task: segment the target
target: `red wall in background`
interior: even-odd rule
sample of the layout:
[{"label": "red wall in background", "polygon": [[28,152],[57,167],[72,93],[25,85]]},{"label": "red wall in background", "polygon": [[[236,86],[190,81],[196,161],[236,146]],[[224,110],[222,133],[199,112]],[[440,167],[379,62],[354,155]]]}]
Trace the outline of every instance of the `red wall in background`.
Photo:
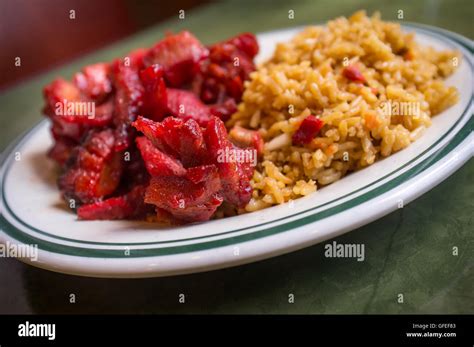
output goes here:
[{"label": "red wall in background", "polygon": [[[136,31],[160,21],[178,13],[179,9],[188,9],[204,1],[194,0],[160,1],[131,0],[0,0],[0,89],[4,89],[35,74],[66,62],[80,55],[91,51],[131,34]],[[21,57],[21,68],[15,66],[15,57]],[[70,10],[75,10],[75,19],[70,19]]]}]

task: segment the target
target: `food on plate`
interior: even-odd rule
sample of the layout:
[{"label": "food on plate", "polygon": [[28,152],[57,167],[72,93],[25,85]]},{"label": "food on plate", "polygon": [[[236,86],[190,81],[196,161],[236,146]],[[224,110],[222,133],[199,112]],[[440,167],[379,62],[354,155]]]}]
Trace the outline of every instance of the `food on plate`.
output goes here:
[{"label": "food on plate", "polygon": [[250,76],[237,111],[226,124],[230,129],[235,126],[259,132],[264,141],[263,158],[255,170],[251,183],[253,189],[252,198],[245,211],[254,211],[310,194],[322,186],[335,182],[350,172],[364,168],[406,147],[418,138],[431,123],[431,118],[457,102],[457,88],[446,86],[443,80],[453,73],[460,61],[460,54],[455,51],[441,51],[419,45],[415,40],[414,34],[403,32],[399,24],[382,21],[377,13],[369,18],[362,10],[347,18],[342,17],[331,21],[325,26],[308,27],[296,35],[291,41],[278,44],[271,59],[260,66]]},{"label": "food on plate", "polygon": [[460,53],[448,50],[441,51],[419,45],[413,34],[402,31],[399,24],[382,21],[378,13],[370,17],[360,10],[350,17],[333,19],[325,26],[307,27],[288,42],[278,43],[271,59],[256,68],[253,61],[260,48],[253,34],[246,33],[207,47],[188,31],[167,36],[150,49],[140,49],[112,62],[87,66],[70,81],[58,79],[44,88],[45,114],[51,120],[54,143],[49,154],[62,168],[57,185],[66,201],[82,220],[130,219],[135,218],[174,223],[203,221],[257,210],[305,196],[351,172],[364,168],[408,146],[422,135],[434,116],[458,102],[457,88],[445,84],[444,79],[453,73],[460,62]]},{"label": "food on plate", "polygon": [[189,32],[183,32],[167,36],[150,49],[140,49],[110,63],[100,63],[88,66],[74,75],[72,81],[57,79],[44,88],[45,107],[43,112],[51,121],[51,132],[55,142],[48,155],[61,166],[62,171],[58,179],[58,186],[67,204],[76,211],[79,219],[88,220],[147,218],[164,222],[192,222],[208,220],[220,206],[229,211],[243,209],[250,199],[252,191],[250,184],[253,168],[250,162],[221,160],[222,153],[232,153],[238,157],[255,147],[255,151],[263,149],[263,141],[257,132],[241,130],[249,139],[232,141],[223,122],[234,112],[243,92],[243,85],[254,68],[253,58],[258,52],[258,44],[253,34],[245,33],[220,43],[207,47]]}]

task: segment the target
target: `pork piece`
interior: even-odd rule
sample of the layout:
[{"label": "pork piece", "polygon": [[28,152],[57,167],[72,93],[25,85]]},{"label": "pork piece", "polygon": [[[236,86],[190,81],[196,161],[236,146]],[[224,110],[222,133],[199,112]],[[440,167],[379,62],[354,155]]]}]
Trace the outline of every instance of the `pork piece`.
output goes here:
[{"label": "pork piece", "polygon": [[219,118],[225,122],[229,119],[230,119],[231,115],[237,111],[237,106],[235,100],[231,98],[229,98],[223,102],[219,104],[210,105],[209,110],[211,115]]},{"label": "pork piece", "polygon": [[237,110],[234,99],[227,99],[223,104],[205,105],[193,92],[185,90],[170,88],[166,88],[162,78],[158,78],[153,87],[152,87],[145,92],[145,100],[143,114],[148,115],[148,118],[158,121],[170,116],[180,118],[184,120],[191,119],[195,120],[200,126],[205,127],[211,116],[216,116],[224,120],[229,119],[232,114]]},{"label": "pork piece", "polygon": [[192,80],[198,70],[198,63],[202,60],[207,57],[209,53],[207,48],[202,45],[196,37],[186,30],[177,34],[169,35],[150,49],[144,60],[146,67],[158,63],[164,70],[164,76],[168,85],[172,87],[180,87]]},{"label": "pork piece", "polygon": [[117,191],[118,194],[122,194],[131,190],[136,186],[140,185],[147,186],[149,182],[150,176],[147,170],[144,162],[141,156],[139,149],[134,145],[130,147],[124,155],[124,167],[119,187]]},{"label": "pork piece", "polygon": [[73,84],[62,79],[56,79],[43,89],[43,95],[46,102],[43,113],[51,119],[52,123],[52,132],[53,136],[56,140],[63,138],[68,139],[75,143],[79,142],[80,139],[88,128],[87,126],[81,123],[74,123],[65,121],[61,118],[63,113],[62,111],[65,104],[70,103],[74,104],[75,102],[82,101],[80,90]]},{"label": "pork piece", "polygon": [[[82,125],[86,131],[92,128],[96,128],[108,126],[112,123],[114,108],[113,100],[110,100],[98,106],[94,101],[78,101],[75,105],[84,105],[75,108],[80,112],[74,114],[66,113],[62,115],[58,115],[53,121],[53,124],[61,124],[61,126],[70,126],[75,124]],[[84,110],[93,111],[90,115],[81,111],[81,107]],[[92,103],[94,104],[93,108],[87,103]],[[67,106],[71,105],[71,103],[66,103]]]},{"label": "pork piece", "polygon": [[73,83],[66,81],[62,78],[58,78],[52,82],[43,89],[43,95],[46,103],[43,111],[47,116],[51,117],[56,115],[56,109],[64,103],[64,101],[68,102],[72,102],[81,101],[82,97],[79,88],[74,85]]},{"label": "pork piece", "polygon": [[164,70],[160,65],[154,64],[140,71],[140,78],[144,89],[143,102],[141,110],[141,114],[146,116],[151,119],[158,121],[162,120],[166,115],[168,111],[167,102],[167,92],[164,77]]},{"label": "pork piece", "polygon": [[264,142],[261,135],[258,131],[254,130],[250,130],[237,125],[232,128],[229,133],[229,138],[233,144],[241,148],[245,148],[250,147],[256,150],[258,155],[262,155],[264,148]]},{"label": "pork piece", "polygon": [[195,222],[208,220],[223,201],[222,196],[218,193],[221,188],[218,174],[216,172],[208,180],[196,184],[192,182],[185,177],[160,176],[152,177],[150,184],[146,190],[145,199],[145,203],[154,204],[159,208],[169,212],[176,218],[188,222]]},{"label": "pork piece", "polygon": [[160,123],[151,121],[140,116],[133,124],[137,130],[141,131],[157,148],[171,156],[180,160],[184,167],[189,168],[205,161],[204,157],[206,153],[203,135],[200,127],[197,122],[192,119],[185,121],[179,118],[169,117]]},{"label": "pork piece", "polygon": [[54,143],[48,155],[60,164],[63,170],[57,182],[66,201],[74,200],[80,219],[118,219],[143,217],[152,208],[160,221],[164,218],[189,222],[207,220],[224,201],[229,205],[241,208],[250,198],[250,179],[254,168],[249,162],[237,162],[222,156],[224,150],[242,154],[241,146],[258,150],[260,143],[254,133],[241,132],[230,142],[222,120],[226,120],[235,112],[243,90],[243,83],[254,69],[252,60],[259,50],[253,34],[243,34],[206,49],[190,32],[185,31],[174,35],[168,35],[149,50],[140,49],[110,63],[99,63],[87,66],[74,75],[72,83],[58,78],[44,89],[45,106],[43,112],[51,120]]},{"label": "pork piece", "polygon": [[73,148],[79,144],[82,138],[91,128],[104,127],[111,124],[113,115],[113,102],[109,101],[101,104],[86,97],[77,86],[62,79],[57,79],[43,89],[46,104],[43,110],[44,114],[50,118],[52,124],[51,130],[55,143],[49,152],[49,156],[55,160],[61,165],[65,163]]},{"label": "pork piece", "polygon": [[184,119],[184,120],[191,119],[195,120],[199,125],[205,127],[210,117],[210,110],[195,94],[189,91],[169,88],[167,91],[167,101],[168,115]]},{"label": "pork piece", "polygon": [[96,202],[89,204],[80,206],[77,210],[78,218],[82,220],[103,220],[128,219],[143,218],[150,210],[150,206],[144,203],[145,186],[139,185],[133,188],[130,192],[121,196],[109,198],[105,200]]},{"label": "pork piece", "polygon": [[216,193],[211,196],[205,203],[188,206],[187,208],[183,209],[178,209],[173,211],[173,217],[179,220],[187,222],[197,222],[206,221],[210,219],[217,209],[223,202],[223,198],[220,194]]},{"label": "pork piece", "polygon": [[[160,123],[144,117],[139,116],[136,121],[131,124],[137,130],[143,133],[154,145],[154,146],[168,154],[172,151],[168,146],[164,140],[165,127]],[[175,156],[175,154],[172,155]]]},{"label": "pork piece", "polygon": [[188,169],[187,170],[186,174],[186,178],[195,184],[207,181],[212,178],[216,174],[218,174],[218,169],[216,165],[212,164],[208,165],[204,165],[192,167]]},{"label": "pork piece", "polygon": [[[186,90],[171,88],[167,88],[164,79],[164,70],[160,65],[154,64],[145,69],[140,72],[140,78],[144,87],[143,106],[142,104],[141,113],[151,119],[157,121],[163,120],[165,117],[172,116],[184,119],[194,119],[202,126],[206,125],[211,113],[209,107],[203,103],[198,97],[191,92]],[[225,108],[222,113],[229,112]]]},{"label": "pork piece", "polygon": [[[140,78],[144,88],[143,105],[142,103],[141,114],[158,122],[168,116],[172,116],[185,119],[195,119],[201,126],[205,127],[211,115],[216,116],[225,121],[237,110],[236,102],[232,97],[227,96],[215,104],[205,105],[194,92],[182,89],[173,88],[169,88],[165,81],[165,68],[159,64],[153,64],[140,72]],[[239,91],[239,99],[241,93]],[[245,78],[249,77],[246,74]]]},{"label": "pork piece", "polygon": [[[105,199],[104,204],[98,204],[99,209],[90,209],[91,213],[87,219],[92,219],[97,216],[102,217],[99,219],[133,219],[144,218],[154,213],[154,205],[145,204],[144,199],[145,190],[148,185],[150,180],[150,176],[146,168],[140,152],[133,142],[125,154],[124,161],[124,166],[121,177],[120,183],[113,195],[116,200],[107,201],[114,198]],[[110,204],[115,207],[111,211],[110,215],[106,213],[106,208]],[[79,218],[86,219],[83,215],[81,216],[78,211]]]},{"label": "pork piece", "polygon": [[112,83],[110,79],[110,65],[105,63],[99,63],[90,65],[83,68],[82,71],[75,74],[73,79],[74,83],[82,93],[92,100],[100,102],[107,98],[112,91]]},{"label": "pork piece", "polygon": [[186,170],[180,162],[164,153],[154,146],[152,142],[145,137],[137,137],[136,140],[137,145],[142,155],[147,170],[151,176],[156,176],[160,175],[165,176],[183,176],[186,174]]},{"label": "pork piece", "polygon": [[[110,81],[105,71],[100,70],[97,66],[102,66],[105,70],[107,65],[103,64],[97,64],[92,66],[84,68],[84,73],[76,74],[76,80],[78,75],[82,76],[79,80],[83,81],[78,84],[78,82],[72,83],[61,79],[57,79],[44,88],[44,97],[46,101],[46,105],[43,111],[54,122],[59,124],[56,134],[66,136],[78,140],[78,132],[68,129],[82,127],[82,130],[92,127],[100,127],[109,125],[111,123],[113,114],[113,105],[111,101],[104,102],[110,96],[111,88]],[[102,72],[95,72],[98,70]]]},{"label": "pork piece", "polygon": [[123,166],[123,162],[122,153],[113,151],[114,143],[114,134],[112,129],[98,131],[91,131],[82,145],[75,148],[65,165],[65,170],[58,180],[58,185],[66,200],[74,199],[77,205],[90,203],[99,201],[111,194],[115,191],[119,184]]},{"label": "pork piece", "polygon": [[48,152],[48,156],[62,166],[64,165],[70,156],[73,150],[76,145],[76,142],[71,140],[67,138],[58,138],[54,143],[52,148]]},{"label": "pork piece", "polygon": [[205,104],[219,104],[224,102],[229,98],[235,99],[233,101],[239,102],[243,92],[243,82],[249,78],[249,74],[256,69],[252,60],[258,52],[258,45],[255,36],[249,33],[244,33],[231,39],[214,45],[209,48],[209,55],[208,59],[202,61],[199,66],[199,71],[193,83],[193,89]]},{"label": "pork piece", "polygon": [[162,122],[165,130],[165,134],[163,138],[166,144],[172,153],[176,153],[180,160],[186,168],[192,167],[203,163],[206,153],[206,149],[201,129],[198,123],[193,119],[184,120],[171,117],[169,117]]},{"label": "pork piece", "polygon": [[224,153],[244,151],[230,142],[223,122],[217,117],[211,117],[204,132],[194,119],[185,120],[179,118],[169,117],[161,122],[155,122],[140,116],[132,125],[146,136],[137,140],[138,146],[149,172],[152,177],[145,195],[145,202],[152,204],[169,213],[175,218],[184,221],[202,221],[210,218],[218,206],[225,201],[237,207],[243,207],[250,199],[251,195],[250,178],[253,173],[252,163],[238,162],[226,159]]},{"label": "pork piece", "polygon": [[[241,162],[226,160],[221,153],[235,153],[242,150],[237,147],[230,142],[227,136],[227,132],[223,122],[214,116],[209,122],[204,134],[205,139],[209,155],[214,158],[217,163],[222,184],[223,190],[222,192],[226,201],[237,207],[243,207],[250,200],[252,191],[250,184],[250,179],[253,172],[252,163],[248,162]],[[224,161],[219,159],[223,157]]]},{"label": "pork piece", "polygon": [[144,90],[139,75],[139,71],[143,66],[143,57],[145,53],[142,49],[133,52],[123,59],[116,60],[113,64],[112,69],[113,80],[115,89],[114,106],[115,146],[115,151],[122,151],[128,148],[134,136],[133,129],[130,124],[136,119],[142,104]]}]

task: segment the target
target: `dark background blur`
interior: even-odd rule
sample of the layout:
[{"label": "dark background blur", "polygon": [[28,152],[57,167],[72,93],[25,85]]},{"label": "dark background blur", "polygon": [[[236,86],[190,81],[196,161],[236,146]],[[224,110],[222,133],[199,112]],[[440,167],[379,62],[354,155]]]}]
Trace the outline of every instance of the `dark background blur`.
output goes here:
[{"label": "dark background blur", "polygon": [[[0,0],[0,89],[4,89],[18,82],[41,72],[52,68],[81,55],[97,49],[173,16],[178,16],[180,9],[187,10],[209,2],[209,0],[162,0],[158,1],[146,0],[70,0],[66,1],[58,0]],[[16,57],[21,57],[22,69],[12,69]],[[70,18],[70,10],[75,10],[75,19]]]}]

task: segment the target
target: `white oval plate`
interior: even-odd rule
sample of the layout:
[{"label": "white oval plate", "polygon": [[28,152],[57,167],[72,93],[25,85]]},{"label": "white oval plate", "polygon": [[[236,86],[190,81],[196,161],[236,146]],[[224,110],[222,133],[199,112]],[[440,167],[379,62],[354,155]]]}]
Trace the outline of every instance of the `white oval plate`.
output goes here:
[{"label": "white oval plate", "polygon": [[[43,121],[10,146],[4,153],[0,173],[1,202],[0,241],[7,244],[26,244],[38,247],[38,259],[20,259],[35,266],[59,272],[86,276],[105,277],[146,277],[163,276],[204,271],[243,264],[289,252],[321,242],[361,226],[383,216],[416,198],[442,181],[466,162],[473,154],[472,140],[473,82],[472,41],[441,29],[409,24],[405,29],[416,32],[419,43],[440,48],[457,48],[465,55],[457,72],[447,80],[448,84],[456,86],[460,92],[460,102],[433,119],[433,124],[420,139],[407,148],[361,171],[351,174],[311,195],[286,204],[244,215],[187,226],[163,228],[151,223],[131,221],[78,221],[73,213],[67,210],[60,198],[55,183],[56,171],[52,162],[44,155],[51,144],[48,121]],[[258,37],[261,48],[259,62],[270,57],[276,42],[289,40],[300,28],[263,33]]]}]

